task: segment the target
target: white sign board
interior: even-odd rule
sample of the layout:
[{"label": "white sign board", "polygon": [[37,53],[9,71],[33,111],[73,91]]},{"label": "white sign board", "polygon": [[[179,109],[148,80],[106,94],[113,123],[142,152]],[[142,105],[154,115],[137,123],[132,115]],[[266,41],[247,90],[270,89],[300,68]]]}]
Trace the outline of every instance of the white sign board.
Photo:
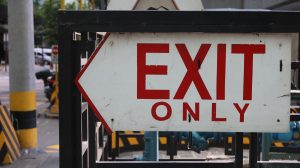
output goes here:
[{"label": "white sign board", "polygon": [[175,10],[194,11],[203,10],[203,5],[201,1],[202,0],[110,0],[107,7],[107,10],[145,10],[149,9],[149,7],[159,8],[160,7],[164,7],[168,9],[169,10]]},{"label": "white sign board", "polygon": [[111,33],[106,35],[78,76],[76,82],[77,86],[108,130],[113,131],[131,130],[138,131],[207,131],[230,132],[285,132],[289,130],[291,55],[291,39],[289,35],[283,34],[220,34],[198,33]]}]

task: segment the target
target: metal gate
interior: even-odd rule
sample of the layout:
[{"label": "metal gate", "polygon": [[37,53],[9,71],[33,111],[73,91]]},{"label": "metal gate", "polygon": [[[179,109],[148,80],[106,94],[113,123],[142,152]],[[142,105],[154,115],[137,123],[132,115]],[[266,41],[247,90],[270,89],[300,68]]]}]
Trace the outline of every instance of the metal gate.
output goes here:
[{"label": "metal gate", "polygon": [[[164,160],[159,162],[107,161],[107,154],[109,149],[108,140],[104,134],[104,130],[93,113],[89,109],[88,105],[85,103],[75,85],[74,80],[81,68],[82,62],[85,58],[93,52],[96,43],[101,39],[96,32],[198,32],[221,33],[299,33],[300,29],[300,13],[296,12],[264,11],[203,11],[199,12],[193,11],[188,12],[166,11],[60,11],[59,14],[59,74],[60,88],[59,92],[60,104],[60,119],[59,123],[60,151],[60,167],[70,167],[74,168],[89,167],[99,167],[103,168],[120,167],[138,167],[165,167],[163,168],[174,167],[182,168],[189,167],[215,167],[230,168],[234,167],[239,168],[243,167],[243,133],[239,132],[235,134],[235,160],[232,162],[206,162],[199,160],[175,160],[171,154],[170,160]],[[258,161],[260,153],[258,149],[258,133],[250,133],[250,146],[249,163],[251,168],[258,167],[300,167],[300,164],[295,162],[268,162]],[[299,121],[299,115],[291,115],[291,121]],[[80,32],[80,38],[76,35]]]}]

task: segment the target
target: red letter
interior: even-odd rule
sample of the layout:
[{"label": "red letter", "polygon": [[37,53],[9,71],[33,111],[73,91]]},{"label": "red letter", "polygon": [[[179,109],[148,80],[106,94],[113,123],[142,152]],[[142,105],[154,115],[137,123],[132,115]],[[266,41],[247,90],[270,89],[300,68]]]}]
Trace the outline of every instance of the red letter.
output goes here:
[{"label": "red letter", "polygon": [[228,119],[224,118],[217,118],[217,117],[216,114],[217,116],[216,112],[217,114],[216,109],[216,103],[212,103],[212,121],[225,121]]},{"label": "red letter", "polygon": [[243,100],[252,100],[252,88],[253,70],[253,54],[264,54],[265,52],[265,45],[263,44],[232,44],[232,53],[240,54],[244,54],[244,77],[243,96]]},{"label": "red letter", "polygon": [[244,122],[244,115],[249,105],[249,103],[246,103],[243,108],[242,110],[239,105],[237,104],[239,103],[233,103],[238,112],[239,112],[240,116],[240,122]]},{"label": "red letter", "polygon": [[169,90],[146,90],[146,75],[150,74],[155,75],[167,75],[167,66],[163,65],[146,65],[146,53],[169,53],[169,44],[152,44],[138,43],[137,46],[137,98],[140,99],[169,99]]},{"label": "red letter", "polygon": [[174,97],[174,99],[183,99],[188,89],[192,82],[194,82],[195,86],[196,87],[198,92],[202,99],[206,99],[210,100],[212,98],[211,97],[200,75],[198,71],[198,60],[201,64],[203,62],[206,55],[211,45],[212,44],[202,44],[198,51],[198,52],[194,60],[194,62],[192,59],[185,45],[186,44],[175,44],[178,51],[187,69],[187,72],[180,85]]},{"label": "red letter", "polygon": [[225,83],[226,65],[226,44],[218,44],[217,55],[217,78],[216,95],[216,99],[219,100],[224,100],[225,98]]},{"label": "red letter", "polygon": [[186,121],[187,119],[188,113],[190,114],[195,121],[199,121],[200,116],[199,115],[199,103],[195,103],[195,111],[192,110],[188,103],[184,102],[183,105],[183,121]]},{"label": "red letter", "polygon": [[[158,102],[156,103],[152,106],[151,111],[153,118],[159,121],[164,121],[170,118],[172,113],[172,109],[170,105],[168,103],[164,102]],[[157,110],[158,106],[162,106],[160,105],[164,106],[165,106],[165,107],[167,111],[166,110],[166,115],[163,117],[158,116],[157,114]]]}]

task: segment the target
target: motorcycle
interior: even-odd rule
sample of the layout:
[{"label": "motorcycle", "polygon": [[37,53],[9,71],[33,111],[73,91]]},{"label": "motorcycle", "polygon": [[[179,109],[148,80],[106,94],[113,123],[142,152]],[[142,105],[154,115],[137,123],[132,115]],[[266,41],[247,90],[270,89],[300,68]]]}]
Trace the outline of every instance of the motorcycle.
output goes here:
[{"label": "motorcycle", "polygon": [[43,80],[44,86],[44,92],[45,96],[49,101],[50,103],[51,101],[51,95],[53,91],[55,82],[55,72],[50,72],[50,70],[46,69],[48,70],[43,70],[35,73],[36,78],[39,80]]}]

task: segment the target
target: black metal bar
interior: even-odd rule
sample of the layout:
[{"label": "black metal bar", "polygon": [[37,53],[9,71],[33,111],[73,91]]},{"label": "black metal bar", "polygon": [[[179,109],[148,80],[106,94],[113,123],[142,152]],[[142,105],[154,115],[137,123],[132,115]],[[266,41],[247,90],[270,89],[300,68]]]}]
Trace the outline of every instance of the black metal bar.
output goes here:
[{"label": "black metal bar", "polygon": [[82,167],[82,141],[82,125],[81,123],[82,119],[81,106],[82,104],[81,99],[81,95],[77,88],[74,84],[74,80],[81,69],[80,50],[80,43],[75,41],[73,41],[72,44],[72,51],[71,53],[73,65],[72,70],[73,68],[72,81],[72,92],[73,90],[72,96],[73,94],[72,100],[74,109],[71,111],[71,115],[75,116],[74,117],[74,124],[76,124],[77,125],[72,127],[74,127],[75,135],[75,145],[74,143],[75,147],[74,148],[76,149],[75,158],[79,161],[75,161],[78,162],[78,167]]},{"label": "black metal bar", "polygon": [[90,168],[88,164],[88,152],[85,152],[83,156],[82,155],[82,159],[83,165],[82,163],[82,168]]},{"label": "black metal bar", "polygon": [[[96,152],[97,148],[96,141],[96,129],[95,131],[97,119],[94,112],[93,113],[92,109],[89,109],[88,112],[88,130],[89,144],[88,153],[89,151],[88,159],[89,159],[88,163],[91,168],[95,167],[96,157]],[[94,50],[95,46],[95,38],[93,38],[93,35],[89,33],[89,37],[88,37],[86,45],[86,49],[88,53],[88,58]]]},{"label": "black metal bar", "polygon": [[98,136],[100,137],[98,139],[99,147],[105,147],[104,138],[104,129],[102,124],[98,130],[99,134]]},{"label": "black metal bar", "polygon": [[279,33],[284,32],[299,32],[300,26],[300,12],[275,11],[269,12],[271,11],[187,11],[183,12],[173,11],[59,11],[59,25],[72,27],[73,31],[91,31],[95,32],[99,31],[116,32],[230,32],[235,33],[258,32],[275,32]]},{"label": "black metal bar", "polygon": [[83,141],[87,141],[88,139],[88,111],[84,111],[86,112],[82,113],[82,129],[81,127],[82,133],[82,139]]},{"label": "black metal bar", "polygon": [[236,147],[236,137],[235,134],[232,138],[232,144],[231,145],[232,149],[231,150],[233,154],[231,155],[235,155]]},{"label": "black metal bar", "polygon": [[230,162],[177,162],[173,161],[165,162],[144,162],[120,161],[113,161],[109,162],[101,162],[96,164],[96,167],[99,168],[156,168],[160,167],[167,168],[193,168],[197,167],[206,168],[232,168],[234,167],[234,163]]},{"label": "black metal bar", "polygon": [[290,121],[300,121],[300,114],[291,114],[290,117]]},{"label": "black metal bar", "polygon": [[170,160],[174,160],[174,156],[177,155],[177,143],[175,141],[175,137],[174,132],[170,132],[170,133],[167,137],[167,155],[171,156],[170,157]]},{"label": "black metal bar", "polygon": [[291,69],[293,70],[300,69],[300,61],[292,61],[291,64]]},{"label": "black metal bar", "polygon": [[241,132],[237,132],[235,135],[235,168],[243,168],[243,133]]},{"label": "black metal bar", "polygon": [[60,80],[59,94],[60,104],[59,109],[60,113],[59,120],[60,128],[59,126],[60,154],[60,167],[74,167],[72,168],[82,167],[81,148],[81,101],[80,94],[73,82],[76,76],[80,69],[80,60],[78,56],[75,42],[72,41],[72,33],[69,29],[64,27],[59,27],[59,44],[60,48],[59,55],[59,82]]},{"label": "black metal bar", "polygon": [[270,152],[274,152],[287,153],[298,153],[299,155],[300,151],[300,147],[292,146],[286,146],[284,147],[272,147],[270,148]]},{"label": "black metal bar", "polygon": [[[89,154],[90,150],[89,145],[90,147],[89,136],[89,129],[88,125],[89,123],[88,118],[89,114],[89,110],[85,111],[87,112],[82,113],[81,120],[82,121],[81,124],[82,137],[82,141],[88,141],[88,146],[86,150],[86,151],[83,156],[82,163],[83,168],[88,168],[89,166]],[[86,53],[86,48],[85,41],[87,41],[87,33],[83,32],[81,32],[81,41],[77,41],[77,42],[80,46],[79,48],[80,52],[78,54],[81,61],[82,56],[83,57],[85,57]],[[80,66],[82,66],[81,64],[80,62]]]},{"label": "black metal bar", "polygon": [[249,157],[249,162],[250,168],[257,168],[257,161],[258,153],[257,155],[258,151],[258,137],[257,133],[251,133],[250,136],[250,142]]},{"label": "black metal bar", "polygon": [[[103,143],[104,147],[104,149],[103,154],[101,160],[107,161],[109,156],[111,153],[111,149],[110,136],[107,136],[107,141],[104,145]],[[104,126],[101,126],[103,131],[105,131],[103,127]]]},{"label": "black metal bar", "polygon": [[[297,73],[298,71],[298,79],[296,85],[299,89],[300,83],[300,70],[298,69]],[[300,43],[298,43],[298,56],[297,57],[299,61],[300,59]],[[300,41],[300,35],[299,34],[300,30],[298,33],[298,41]]]},{"label": "black metal bar", "polygon": [[192,149],[193,143],[192,136],[192,132],[188,132],[188,148],[191,149]]},{"label": "black metal bar", "polygon": [[119,133],[121,132],[116,131],[116,143],[115,156],[119,156],[120,148],[119,143],[120,145],[120,138]]},{"label": "black metal bar", "polygon": [[261,161],[261,157],[260,157],[262,150],[261,146],[262,144],[262,133],[258,133],[257,136],[258,136],[257,143],[257,151],[258,149],[257,154],[257,160],[260,161]]},{"label": "black metal bar", "polygon": [[89,112],[89,119],[88,123],[89,131],[88,137],[89,135],[89,151],[88,149],[89,155],[89,163],[90,167],[95,167],[96,155],[96,148],[97,150],[96,142],[97,144],[96,140],[96,136],[95,131],[96,133],[95,127],[96,129],[95,125],[96,125],[95,123],[97,120],[95,116],[94,111],[93,113],[90,109]]},{"label": "black metal bar", "polygon": [[109,135],[108,136],[108,140],[107,147],[106,145],[108,152],[109,150],[108,155],[109,157],[113,157],[114,153],[113,155],[114,152],[113,151],[112,144],[113,138],[111,134]]},{"label": "black metal bar", "polygon": [[[72,155],[74,149],[71,143],[68,142],[74,142],[74,139],[72,139],[74,132],[70,131],[72,128],[73,124],[71,120],[67,121],[63,121],[65,120],[69,117],[68,112],[72,110],[72,104],[65,98],[71,93],[72,95],[72,91],[70,87],[69,82],[64,80],[61,76],[65,75],[70,76],[71,76],[72,72],[72,65],[67,57],[69,54],[70,56],[71,48],[72,33],[70,38],[70,33],[65,29],[61,27],[59,27],[59,44],[60,48],[59,53],[60,56],[67,55],[64,57],[60,57],[59,60],[59,64],[62,66],[59,66],[59,82],[60,80],[59,94],[60,104],[61,104],[65,105],[59,107],[59,111],[67,111],[59,115],[59,131],[60,153],[60,167],[72,166],[74,163],[70,165],[68,165],[72,160],[73,159]],[[69,89],[64,89],[62,90],[63,87],[67,87]],[[69,136],[62,136],[66,134]],[[67,68],[62,68],[62,67],[66,67]]]}]

